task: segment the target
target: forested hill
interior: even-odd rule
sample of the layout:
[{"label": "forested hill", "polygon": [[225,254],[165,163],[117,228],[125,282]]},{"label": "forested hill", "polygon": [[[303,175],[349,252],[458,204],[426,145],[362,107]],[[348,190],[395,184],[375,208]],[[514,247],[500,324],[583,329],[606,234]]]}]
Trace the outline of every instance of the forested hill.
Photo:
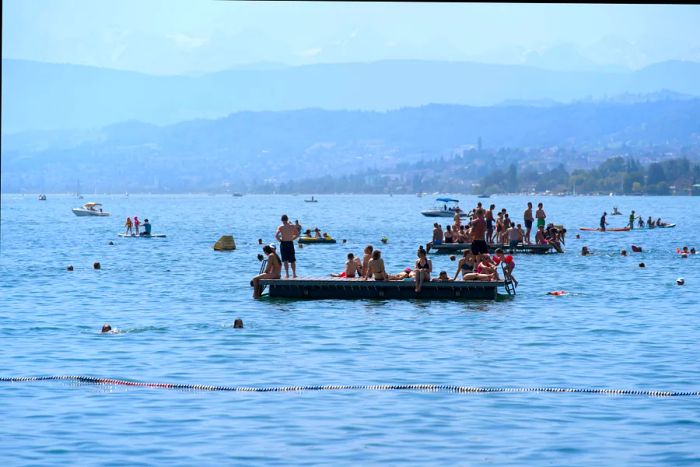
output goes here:
[{"label": "forested hill", "polygon": [[[165,192],[220,191],[227,187],[240,192],[267,180],[274,184],[318,176],[356,173],[368,168],[386,172],[403,163],[412,163],[462,154],[469,158],[481,153],[480,173],[512,162],[502,148],[518,148],[517,160],[546,161],[545,167],[562,162],[573,167],[600,162],[612,152],[642,154],[651,159],[665,158],[700,146],[700,98],[632,103],[589,102],[541,107],[520,105],[485,107],[434,105],[385,112],[306,110],[278,112],[239,112],[220,119],[190,121],[162,127],[136,122],[128,122],[92,131],[31,132],[2,136],[2,191],[70,191],[75,185],[77,176],[100,192]],[[552,160],[542,148],[557,148],[559,160]],[[481,147],[486,153],[467,151]]]}]

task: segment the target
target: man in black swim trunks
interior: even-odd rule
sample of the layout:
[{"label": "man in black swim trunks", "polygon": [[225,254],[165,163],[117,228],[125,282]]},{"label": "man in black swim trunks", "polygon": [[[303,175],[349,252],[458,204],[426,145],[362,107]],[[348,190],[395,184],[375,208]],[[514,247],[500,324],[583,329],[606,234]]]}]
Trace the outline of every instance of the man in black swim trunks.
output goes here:
[{"label": "man in black swim trunks", "polygon": [[484,239],[487,227],[484,217],[484,209],[478,209],[476,213],[477,218],[470,223],[471,227],[470,232],[472,238],[471,247],[472,253],[479,259],[481,254],[485,254],[488,253],[488,245]]},{"label": "man in black swim trunks", "polygon": [[289,263],[291,263],[293,278],[296,278],[296,263],[294,245],[294,240],[298,238],[300,234],[299,230],[295,225],[290,223],[287,215],[285,213],[281,218],[282,223],[277,229],[275,237],[280,243],[281,258],[286,272],[286,278],[289,278]]}]

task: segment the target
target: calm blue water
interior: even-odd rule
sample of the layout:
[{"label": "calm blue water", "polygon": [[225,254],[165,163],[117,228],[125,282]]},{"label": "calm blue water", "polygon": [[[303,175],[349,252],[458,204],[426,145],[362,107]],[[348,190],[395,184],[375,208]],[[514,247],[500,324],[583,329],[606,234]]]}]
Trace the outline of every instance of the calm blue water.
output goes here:
[{"label": "calm blue water", "polygon": [[[521,387],[548,386],[700,391],[700,256],[681,259],[674,249],[684,245],[700,247],[700,197],[494,197],[488,200],[520,217],[527,201],[543,201],[549,219],[569,229],[564,255],[517,255],[515,275],[520,282],[517,297],[494,302],[364,301],[320,301],[252,300],[248,281],[259,270],[257,238],[271,242],[282,212],[300,221],[305,229],[317,226],[347,244],[308,246],[296,252],[301,276],[341,272],[347,251],[359,254],[367,242],[381,247],[390,272],[414,265],[416,245],[430,240],[432,220],[419,215],[433,200],[411,196],[319,196],[320,203],[303,203],[304,196],[95,196],[113,216],[108,218],[77,218],[69,210],[83,203],[71,197],[55,195],[40,203],[35,196],[3,195],[1,211],[0,302],[0,376],[78,375],[212,385],[290,385],[422,383]],[[215,393],[100,386],[62,382],[0,384],[0,459],[9,464],[259,464],[374,464],[378,463],[453,464],[698,464],[700,460],[700,399],[631,397],[576,394],[468,394],[397,392]],[[596,227],[602,211],[613,207],[678,223],[677,228],[625,233],[577,233],[580,226]],[[166,239],[118,239],[127,215],[151,219],[154,231],[168,234]],[[233,234],[238,248],[235,252],[215,252],[210,247],[223,234]],[[448,256],[432,256],[434,267],[453,274],[456,264]],[[641,244],[645,252],[620,258],[619,249]],[[121,332],[104,336],[98,332],[106,321]],[[626,216],[609,216],[611,226],[623,226]],[[568,290],[566,297],[546,296],[547,290]],[[236,317],[244,319],[245,330],[230,327]],[[462,207],[475,205],[476,198],[462,196]],[[580,257],[582,245],[588,245],[595,255]],[[101,261],[102,270],[92,270],[92,262]],[[676,286],[677,277],[685,277],[686,286]],[[388,245],[378,243],[383,234],[390,238]]]}]

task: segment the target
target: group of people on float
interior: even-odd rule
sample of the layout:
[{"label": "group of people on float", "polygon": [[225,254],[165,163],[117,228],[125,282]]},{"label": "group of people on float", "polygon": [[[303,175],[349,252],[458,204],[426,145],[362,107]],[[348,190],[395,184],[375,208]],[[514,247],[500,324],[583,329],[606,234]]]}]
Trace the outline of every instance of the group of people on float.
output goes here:
[{"label": "group of people on float", "polygon": [[472,232],[474,228],[473,223],[478,217],[477,212],[482,211],[486,225],[485,235],[482,239],[491,244],[501,244],[508,245],[511,249],[519,244],[532,245],[531,234],[534,220],[537,220],[537,229],[534,238],[534,244],[541,245],[553,244],[558,250],[563,243],[566,229],[558,229],[551,223],[546,225],[546,214],[543,209],[543,204],[539,203],[538,208],[534,215],[532,203],[529,201],[523,215],[525,229],[523,229],[522,224],[514,222],[505,208],[495,214],[495,205],[491,204],[488,210],[484,210],[480,201],[469,214],[470,222],[466,225],[462,225],[459,207],[455,213],[453,225],[447,225],[444,232],[440,224],[434,222],[433,236],[432,241],[428,244],[429,250],[432,246],[447,243],[471,243],[475,237]]},{"label": "group of people on float", "polygon": [[[416,280],[416,292],[420,292],[423,282],[436,281],[445,282],[455,280],[461,271],[463,280],[492,281],[500,280],[497,269],[498,263],[503,262],[509,274],[515,266],[512,256],[505,256],[502,249],[498,249],[493,259],[488,253],[488,245],[485,241],[489,228],[480,202],[473,214],[473,218],[464,232],[469,234],[470,247],[459,261],[457,271],[452,279],[445,271],[440,271],[438,278],[432,278],[433,268],[432,261],[427,258],[427,250],[421,245],[417,251],[417,258],[413,268],[408,267],[398,274],[389,274],[386,270],[385,264],[380,251],[368,244],[364,250],[363,260],[356,258],[353,253],[348,253],[344,271],[334,276],[339,277],[381,280]],[[293,242],[299,235],[299,229],[288,221],[288,216],[282,215],[282,222],[275,235],[281,246],[282,258],[277,254],[275,245],[264,245],[262,249],[267,257],[266,267],[262,273],[254,277],[251,282],[254,288],[254,297],[260,297],[262,290],[260,279],[280,279],[283,262],[289,278],[288,266],[291,262],[293,278],[296,278],[295,257]],[[461,222],[458,211],[455,216],[456,223],[461,227]],[[492,205],[491,211],[496,207]]]},{"label": "group of people on float", "polygon": [[[143,224],[140,221],[137,216],[134,216],[133,222],[131,217],[127,217],[124,225],[126,228],[125,235],[148,236],[152,235],[151,234],[151,225],[148,219],[144,220]],[[140,226],[142,225],[144,230],[140,232]]]},{"label": "group of people on float", "polygon": [[[637,220],[637,228],[650,228],[663,227],[669,224],[662,222],[661,218],[658,218],[655,222],[650,215],[645,223],[644,219],[640,216],[636,216],[635,212],[633,209],[630,214],[629,219],[627,226],[631,229],[635,229],[635,220]],[[608,224],[606,218],[608,214],[604,212],[600,220],[599,224],[599,228],[601,231],[605,231]],[[620,214],[616,207],[612,215]]]}]

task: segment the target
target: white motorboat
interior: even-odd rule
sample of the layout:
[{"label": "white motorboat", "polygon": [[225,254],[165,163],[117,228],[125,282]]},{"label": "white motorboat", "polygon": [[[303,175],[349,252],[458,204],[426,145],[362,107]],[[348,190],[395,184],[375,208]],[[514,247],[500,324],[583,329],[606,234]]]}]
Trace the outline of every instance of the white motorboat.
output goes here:
[{"label": "white motorboat", "polygon": [[450,218],[454,217],[455,213],[458,212],[460,217],[466,217],[468,213],[466,213],[458,207],[459,200],[448,198],[437,198],[435,204],[432,209],[422,211],[421,214],[427,217],[446,217]]},{"label": "white motorboat", "polygon": [[84,204],[82,208],[72,208],[73,213],[77,216],[97,216],[101,217],[110,215],[110,213],[103,211],[101,207],[101,203],[89,202]]}]

